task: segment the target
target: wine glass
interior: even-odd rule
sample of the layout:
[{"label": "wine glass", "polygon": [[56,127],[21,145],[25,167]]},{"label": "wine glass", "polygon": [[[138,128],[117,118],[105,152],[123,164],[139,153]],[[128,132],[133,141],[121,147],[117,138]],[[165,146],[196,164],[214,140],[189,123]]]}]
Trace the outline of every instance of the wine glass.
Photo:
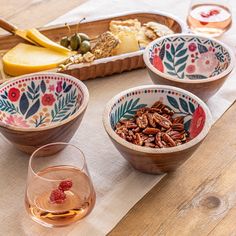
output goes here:
[{"label": "wine glass", "polygon": [[[95,192],[87,167],[84,155],[81,150],[72,144],[60,143],[53,143],[44,146],[36,150],[32,155],[29,162],[27,184],[25,196],[25,205],[28,212],[32,219],[42,225],[49,227],[54,227],[65,226],[75,222],[81,219],[90,213],[94,206],[96,197]],[[51,156],[50,153],[54,153]]]},{"label": "wine glass", "polygon": [[191,30],[193,32],[204,36],[217,37],[221,35],[231,27],[232,21],[232,15],[229,4],[228,0],[192,0],[189,10],[187,18],[187,23]]}]

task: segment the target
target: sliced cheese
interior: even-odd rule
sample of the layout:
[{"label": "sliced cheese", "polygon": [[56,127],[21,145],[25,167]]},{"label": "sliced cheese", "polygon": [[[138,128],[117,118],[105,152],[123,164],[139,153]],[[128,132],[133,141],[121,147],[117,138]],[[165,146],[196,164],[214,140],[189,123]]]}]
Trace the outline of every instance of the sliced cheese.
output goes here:
[{"label": "sliced cheese", "polygon": [[131,31],[129,32],[121,31],[117,34],[116,35],[120,41],[120,42],[116,48],[114,49],[113,54],[114,55],[118,55],[132,52],[137,51],[139,50],[139,46],[138,41],[136,35],[136,33]]},{"label": "sliced cheese", "polygon": [[63,53],[67,53],[71,51],[67,48],[62,46],[57,43],[54,42],[39,32],[37,29],[34,28],[32,29],[27,30],[27,34],[26,34],[29,38],[37,43],[41,46],[47,48]]},{"label": "sliced cheese", "polygon": [[3,57],[3,68],[6,74],[8,74],[12,76],[16,76],[24,74],[30,73],[56,68],[59,64],[64,62],[71,54],[66,54],[57,52],[50,49],[46,48],[39,47],[22,43],[21,43],[16,46],[7,52]]}]

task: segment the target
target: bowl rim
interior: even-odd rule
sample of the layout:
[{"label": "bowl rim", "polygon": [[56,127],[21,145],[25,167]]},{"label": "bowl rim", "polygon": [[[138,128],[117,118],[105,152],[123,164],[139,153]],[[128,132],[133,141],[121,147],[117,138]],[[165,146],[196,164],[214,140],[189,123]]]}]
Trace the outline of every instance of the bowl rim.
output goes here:
[{"label": "bowl rim", "polygon": [[[143,55],[144,62],[147,68],[151,70],[154,73],[160,76],[165,79],[176,82],[186,84],[202,84],[204,83],[216,81],[216,80],[221,79],[228,75],[233,70],[235,63],[235,57],[233,52],[231,48],[224,43],[220,41],[219,40],[204,36],[197,35],[189,33],[184,34],[180,33],[176,34],[172,34],[164,37],[161,37],[151,42],[145,49]],[[174,77],[165,73],[161,72],[152,65],[149,60],[149,51],[152,46],[156,43],[160,42],[167,38],[172,38],[181,37],[193,37],[202,38],[208,40],[210,40],[220,45],[225,48],[228,52],[230,56],[230,63],[226,70],[225,70],[218,75],[204,79],[200,80],[187,80],[185,79],[181,80]]]},{"label": "bowl rim", "polygon": [[18,80],[25,78],[37,76],[48,76],[52,75],[53,76],[60,76],[68,79],[78,84],[80,88],[83,95],[83,99],[81,105],[77,111],[76,112],[76,113],[64,120],[53,124],[50,123],[49,125],[42,127],[18,127],[13,125],[7,124],[1,121],[0,122],[0,128],[3,128],[15,131],[31,132],[44,131],[59,127],[60,126],[64,125],[70,122],[79,116],[86,108],[88,104],[89,100],[89,92],[87,88],[84,83],[80,80],[70,75],[65,74],[61,73],[51,72],[39,72],[35,73],[32,73],[16,77],[7,81],[0,85],[0,89],[1,89],[10,84],[13,83]]},{"label": "bowl rim", "polygon": [[[194,146],[205,138],[209,131],[213,123],[212,115],[207,105],[199,98],[195,95],[183,89],[172,86],[166,85],[142,85],[125,90],[116,95],[111,99],[108,102],[105,107],[103,114],[103,124],[106,131],[109,136],[118,143],[123,146],[131,150],[140,152],[141,153],[156,154],[160,154],[173,153],[185,150],[190,148]],[[128,93],[130,93],[141,89],[171,89],[189,96],[197,101],[200,106],[204,109],[206,116],[205,124],[202,131],[194,138],[188,142],[184,144],[175,147],[171,147],[160,149],[156,149],[148,147],[139,146],[135,144],[129,142],[123,139],[118,135],[115,132],[112,128],[110,123],[109,114],[111,108],[118,99]]]}]

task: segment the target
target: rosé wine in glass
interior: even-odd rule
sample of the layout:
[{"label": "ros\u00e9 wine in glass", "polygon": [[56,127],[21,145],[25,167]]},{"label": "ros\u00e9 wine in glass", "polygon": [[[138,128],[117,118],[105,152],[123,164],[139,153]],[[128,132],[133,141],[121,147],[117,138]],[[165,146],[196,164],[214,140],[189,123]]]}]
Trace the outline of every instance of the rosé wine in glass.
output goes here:
[{"label": "ros\u00e9 wine in glass", "polygon": [[[44,146],[35,151],[30,158],[27,185],[25,197],[25,203],[27,211],[33,220],[45,226],[52,227],[66,226],[83,218],[90,213],[94,206],[96,197],[83,154],[79,149],[72,145],[61,143],[56,143]],[[53,155],[45,155],[45,151],[61,148],[58,146],[63,146],[63,150]]]},{"label": "ros\u00e9 wine in glass", "polygon": [[194,33],[199,34],[206,36],[217,37],[221,35],[231,27],[232,21],[232,16],[227,4],[223,5],[217,4],[211,3],[211,1],[205,1],[206,3],[199,4],[195,4],[194,5],[195,1],[192,1],[193,4],[191,5],[187,19],[187,22],[190,28]]}]

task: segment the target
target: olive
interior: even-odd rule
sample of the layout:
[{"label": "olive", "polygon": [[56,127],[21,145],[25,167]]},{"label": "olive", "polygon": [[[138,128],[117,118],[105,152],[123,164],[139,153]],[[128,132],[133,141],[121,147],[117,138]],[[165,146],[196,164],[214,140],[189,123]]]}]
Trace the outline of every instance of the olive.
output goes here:
[{"label": "olive", "polygon": [[83,41],[80,46],[79,50],[81,54],[84,54],[91,50],[91,46],[89,41]]},{"label": "olive", "polygon": [[87,34],[83,33],[79,33],[80,39],[81,37],[81,42],[86,41],[90,41],[90,38]]},{"label": "olive", "polygon": [[81,43],[81,39],[79,35],[76,33],[72,36],[71,35],[70,42],[71,49],[75,51],[75,50],[79,50],[77,49],[79,48]]},{"label": "olive", "polygon": [[70,41],[68,37],[69,36],[64,36],[66,37],[62,37],[60,41],[60,45],[64,47],[68,48],[69,44],[70,46]]}]

